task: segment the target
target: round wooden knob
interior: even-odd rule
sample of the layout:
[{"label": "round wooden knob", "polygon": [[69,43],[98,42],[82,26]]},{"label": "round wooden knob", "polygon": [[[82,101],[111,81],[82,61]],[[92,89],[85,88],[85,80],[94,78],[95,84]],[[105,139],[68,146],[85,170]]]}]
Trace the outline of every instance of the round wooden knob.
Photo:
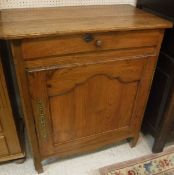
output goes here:
[{"label": "round wooden knob", "polygon": [[97,40],[96,42],[96,46],[99,47],[103,46],[102,45],[102,41],[101,40]]}]

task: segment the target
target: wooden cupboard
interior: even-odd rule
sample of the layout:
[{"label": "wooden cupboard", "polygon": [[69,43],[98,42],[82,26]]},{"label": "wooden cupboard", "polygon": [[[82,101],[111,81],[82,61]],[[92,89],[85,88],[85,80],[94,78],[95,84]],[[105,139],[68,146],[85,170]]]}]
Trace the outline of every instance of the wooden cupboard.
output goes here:
[{"label": "wooden cupboard", "polygon": [[[71,7],[4,11],[3,15],[7,17],[2,24],[8,29],[0,36],[10,49],[11,57],[7,58],[13,60],[24,111],[25,121],[32,146],[35,165],[38,172],[43,172],[41,161],[53,156],[63,157],[86,152],[110,145],[124,139],[131,139],[131,146],[135,146],[138,139],[139,132],[156,64],[161,43],[163,37],[164,29],[173,26],[170,22],[146,13],[128,5],[119,5],[117,6],[103,6]],[[16,21],[12,26],[8,21]],[[15,27],[15,34],[11,31]]]},{"label": "wooden cupboard", "polygon": [[25,156],[22,143],[22,135],[20,135],[20,131],[15,122],[20,122],[19,120],[17,121],[14,120],[18,117],[17,115],[15,119],[15,117],[13,112],[8,90],[4,73],[2,65],[1,55],[0,57],[0,162],[8,161],[11,160],[24,158]]},{"label": "wooden cupboard", "polygon": [[[165,33],[159,58],[151,91],[150,96],[145,114],[143,125],[143,129],[146,133],[150,133],[155,139],[153,146],[152,151],[156,153],[163,151],[164,146],[168,142],[172,142],[174,139],[174,81],[174,28],[170,29],[167,29]],[[173,11],[174,5],[172,0],[159,0],[153,2],[149,0],[139,0],[137,5],[141,8],[149,11],[152,13],[157,14],[161,16],[174,22],[174,13]]]}]

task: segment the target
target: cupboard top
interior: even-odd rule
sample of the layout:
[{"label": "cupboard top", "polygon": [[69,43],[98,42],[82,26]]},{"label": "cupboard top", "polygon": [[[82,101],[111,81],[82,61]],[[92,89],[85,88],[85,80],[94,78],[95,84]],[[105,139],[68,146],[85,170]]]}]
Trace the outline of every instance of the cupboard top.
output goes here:
[{"label": "cupboard top", "polygon": [[105,5],[103,6],[89,6],[67,7],[45,8],[21,9],[1,10],[0,15],[0,39],[12,39],[29,38],[45,36],[58,35],[77,34],[87,32],[89,33],[94,32],[117,31],[139,30],[144,29],[169,28],[172,27],[172,23],[153,15],[138,9],[130,5]]}]

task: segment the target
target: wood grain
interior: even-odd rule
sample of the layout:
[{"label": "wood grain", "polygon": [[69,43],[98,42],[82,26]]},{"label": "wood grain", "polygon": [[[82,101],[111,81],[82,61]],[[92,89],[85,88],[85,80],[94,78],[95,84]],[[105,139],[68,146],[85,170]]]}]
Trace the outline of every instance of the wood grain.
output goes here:
[{"label": "wood grain", "polygon": [[[57,149],[58,145],[69,141],[74,142],[86,137],[92,137],[98,134],[119,130],[119,129],[129,127],[129,122],[131,118],[138,85],[146,58],[142,59],[125,61],[114,61],[103,63],[99,63],[96,65],[91,65],[78,67],[74,67],[49,71],[33,72],[28,74],[30,91],[36,123],[39,135],[39,139],[41,152],[44,156],[49,155]],[[47,132],[46,141],[44,141],[43,130],[40,125],[37,103],[38,99],[42,101],[44,109],[49,112],[44,112],[46,123],[45,127]],[[122,97],[126,95],[127,99]],[[36,86],[38,90],[35,90]],[[100,119],[100,125],[98,122]],[[51,130],[52,134],[50,135]]]},{"label": "wood grain", "polygon": [[28,72],[36,71],[47,70],[58,68],[61,68],[73,66],[90,64],[99,62],[103,62],[116,60],[120,60],[125,59],[123,60],[135,59],[140,58],[148,56],[155,56],[158,54],[157,51],[156,46],[154,47],[143,47],[139,48],[127,49],[111,50],[102,52],[103,51],[97,52],[87,53],[68,55],[59,56],[44,58],[40,58],[32,60],[29,60],[25,61],[25,66]]},{"label": "wood grain", "polygon": [[21,158],[21,154],[24,156],[23,152],[18,135],[17,129],[16,127],[11,105],[6,83],[4,72],[3,70],[1,56],[0,57],[0,126],[1,124],[0,131],[0,162],[2,162],[5,160],[7,160]]},{"label": "wood grain", "polygon": [[4,136],[0,136],[0,156],[3,157],[9,155],[8,145],[7,144]]},{"label": "wood grain", "polygon": [[87,65],[83,66],[79,66],[64,68],[56,70],[48,71],[47,76],[48,95],[52,96],[61,94],[65,94],[77,86],[84,83],[94,77],[98,75],[104,75],[108,76],[108,79],[112,79],[117,78],[120,82],[124,83],[128,83],[133,81],[137,81],[140,79],[142,70],[144,65],[144,58],[137,60],[126,60],[110,61],[101,63],[99,62],[96,64]]},{"label": "wood grain", "polygon": [[124,31],[133,30],[148,29],[165,28],[172,27],[172,23],[158,17],[142,11],[135,8],[135,7],[128,5],[106,5],[104,6],[96,6],[74,7],[45,8],[25,9],[1,10],[0,17],[0,38],[7,39],[13,39],[26,38],[55,35],[67,35],[72,34],[100,32],[117,31]]},{"label": "wood grain", "polygon": [[[85,34],[81,35],[57,37],[44,38],[40,39],[33,39],[23,40],[22,45],[23,56],[25,60],[30,60],[34,58],[55,56],[68,54],[79,53],[90,52],[108,50],[131,49],[133,45],[135,47],[133,48],[146,47],[152,47],[157,45],[159,38],[160,34],[159,31],[155,30],[145,30],[147,31],[143,31],[121,32],[114,32],[103,34],[105,33],[90,34],[89,36],[91,38],[91,41],[85,41],[85,37],[88,37],[88,35]],[[101,41],[101,46],[97,46],[97,41]],[[69,47],[64,47],[67,46]]]},{"label": "wood grain", "polygon": [[43,171],[42,165],[41,162],[41,157],[39,151],[36,131],[35,128],[35,123],[31,106],[31,102],[30,100],[28,87],[27,78],[24,73],[25,72],[24,63],[21,52],[20,43],[19,41],[14,41],[16,42],[11,42],[9,47],[11,48],[11,52],[13,52],[13,56],[12,58],[14,62],[15,66],[15,73],[17,77],[17,81],[20,94],[19,93],[22,106],[25,119],[25,123],[28,133],[30,141],[32,148],[34,160],[36,170],[37,168],[38,173],[42,173]]}]

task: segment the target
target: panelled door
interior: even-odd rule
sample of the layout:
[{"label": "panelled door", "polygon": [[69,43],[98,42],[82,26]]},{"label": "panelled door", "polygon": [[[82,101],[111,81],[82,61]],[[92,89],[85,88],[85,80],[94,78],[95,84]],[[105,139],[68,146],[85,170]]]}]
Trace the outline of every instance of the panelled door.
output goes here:
[{"label": "panelled door", "polygon": [[31,70],[27,72],[29,83],[30,93],[34,115],[41,154],[44,156],[54,154],[56,152],[60,155],[70,154],[82,151],[86,151],[94,148],[98,145],[106,145],[106,143],[114,143],[114,139],[121,139],[126,138],[129,134],[132,138],[134,135],[134,130],[136,130],[138,121],[143,114],[138,114],[138,109],[144,107],[146,98],[140,95],[144,93],[147,94],[147,81],[149,82],[148,77],[144,77],[144,73],[149,59],[155,59],[150,57],[139,57],[141,58],[117,59],[110,59],[92,64],[60,66],[56,68],[50,68],[43,70]]}]

